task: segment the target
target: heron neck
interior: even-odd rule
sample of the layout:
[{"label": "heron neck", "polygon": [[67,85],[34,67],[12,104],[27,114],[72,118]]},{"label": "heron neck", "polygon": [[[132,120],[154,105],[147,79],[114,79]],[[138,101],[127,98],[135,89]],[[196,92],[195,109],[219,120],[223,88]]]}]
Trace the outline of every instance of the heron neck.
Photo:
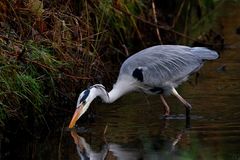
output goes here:
[{"label": "heron neck", "polygon": [[107,104],[108,103],[112,103],[125,94],[126,94],[134,90],[134,88],[131,84],[127,83],[126,83],[123,81],[118,81],[113,87],[113,89],[108,93],[109,97]]},{"label": "heron neck", "polygon": [[123,92],[118,90],[115,88],[114,88],[108,93],[109,97],[109,98],[107,103],[112,103],[122,96],[124,93]]}]

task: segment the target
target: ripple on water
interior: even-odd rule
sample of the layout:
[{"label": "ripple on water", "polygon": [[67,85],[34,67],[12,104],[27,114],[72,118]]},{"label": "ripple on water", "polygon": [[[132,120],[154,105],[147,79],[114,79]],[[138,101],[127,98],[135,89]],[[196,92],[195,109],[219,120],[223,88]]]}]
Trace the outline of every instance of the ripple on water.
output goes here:
[{"label": "ripple on water", "polygon": [[209,123],[199,124],[192,125],[192,127],[190,131],[193,136],[200,136],[203,141],[209,141],[207,142],[216,141],[224,141],[225,143],[228,142],[236,142],[240,140],[240,122],[236,121],[232,121],[234,122],[213,122]]},{"label": "ripple on water", "polygon": [[[160,119],[175,120],[185,120],[186,119],[186,115],[184,114],[174,114],[167,116],[162,115],[161,114]],[[197,115],[191,115],[191,120],[196,120],[203,119],[203,116]]]}]

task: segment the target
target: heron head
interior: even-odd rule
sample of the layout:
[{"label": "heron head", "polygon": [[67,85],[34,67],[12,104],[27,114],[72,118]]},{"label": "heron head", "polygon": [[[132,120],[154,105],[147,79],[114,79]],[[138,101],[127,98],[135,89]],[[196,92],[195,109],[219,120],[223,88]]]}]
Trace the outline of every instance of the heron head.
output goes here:
[{"label": "heron head", "polygon": [[75,112],[69,125],[69,128],[73,128],[76,122],[86,111],[89,107],[92,101],[98,96],[102,96],[103,94],[107,94],[103,85],[99,84],[96,84],[81,92],[78,98],[78,99]]}]

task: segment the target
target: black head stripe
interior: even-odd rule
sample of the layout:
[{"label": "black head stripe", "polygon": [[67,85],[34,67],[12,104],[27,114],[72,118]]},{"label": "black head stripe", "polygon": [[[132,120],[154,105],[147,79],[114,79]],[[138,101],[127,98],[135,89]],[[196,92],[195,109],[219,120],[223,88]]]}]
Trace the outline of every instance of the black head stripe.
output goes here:
[{"label": "black head stripe", "polygon": [[80,102],[83,102],[85,99],[86,101],[86,99],[88,96],[90,92],[90,90],[88,89],[84,91],[83,94],[82,99],[81,97]]},{"label": "black head stripe", "polygon": [[141,82],[143,82],[143,76],[142,69],[137,68],[133,71],[132,76]]}]

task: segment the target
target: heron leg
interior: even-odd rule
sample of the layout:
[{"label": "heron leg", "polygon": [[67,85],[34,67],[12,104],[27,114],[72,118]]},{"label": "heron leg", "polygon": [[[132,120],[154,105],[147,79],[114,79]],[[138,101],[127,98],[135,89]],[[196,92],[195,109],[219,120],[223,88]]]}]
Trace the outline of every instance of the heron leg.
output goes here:
[{"label": "heron leg", "polygon": [[165,111],[164,116],[168,116],[170,113],[170,108],[163,96],[164,95],[160,95],[161,100],[164,105],[164,109]]},{"label": "heron leg", "polygon": [[191,108],[191,104],[190,104],[184,99],[179,95],[175,88],[172,88],[172,94],[176,97],[183,103],[186,108],[186,118],[189,119],[190,119],[190,111],[192,107]]}]

